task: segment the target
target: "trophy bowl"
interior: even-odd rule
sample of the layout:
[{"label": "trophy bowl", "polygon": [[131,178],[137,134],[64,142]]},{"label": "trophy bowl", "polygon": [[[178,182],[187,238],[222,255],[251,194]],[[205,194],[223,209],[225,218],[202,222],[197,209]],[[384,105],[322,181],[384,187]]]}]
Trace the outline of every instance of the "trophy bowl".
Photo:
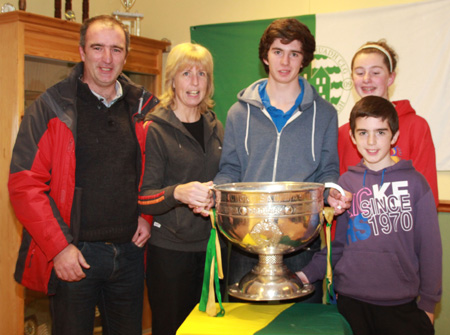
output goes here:
[{"label": "trophy bowl", "polygon": [[274,301],[292,299],[308,295],[314,291],[314,286],[307,284],[303,284],[297,276],[283,264],[283,255],[290,253],[305,247],[317,237],[322,226],[323,218],[323,194],[325,185],[318,183],[296,182],[247,182],[216,185],[213,188],[216,198],[217,225],[222,234],[233,243],[246,251],[259,256],[259,263],[237,283],[229,287],[229,294],[240,299],[254,301]]}]

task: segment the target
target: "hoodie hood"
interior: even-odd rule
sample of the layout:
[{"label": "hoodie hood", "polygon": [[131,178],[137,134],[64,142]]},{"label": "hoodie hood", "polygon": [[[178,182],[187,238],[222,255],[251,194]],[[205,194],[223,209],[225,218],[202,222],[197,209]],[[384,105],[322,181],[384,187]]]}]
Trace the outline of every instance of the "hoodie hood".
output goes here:
[{"label": "hoodie hood", "polygon": [[416,115],[416,112],[412,107],[409,100],[401,100],[397,101],[393,101],[392,103],[393,103],[395,107],[399,117],[407,115],[407,114]]},{"label": "hoodie hood", "polygon": [[384,182],[384,178],[386,173],[402,173],[401,170],[407,171],[413,169],[412,161],[408,160],[402,160],[393,165],[383,169],[376,171],[367,168],[364,164],[363,159],[355,166],[349,167],[349,171],[355,172],[363,175],[363,179],[362,184],[364,188],[366,184],[366,179],[372,176],[380,181],[376,184],[382,186]]},{"label": "hoodie hood", "polygon": [[[145,121],[155,121],[172,126],[185,134],[190,134],[172,110],[162,107],[147,115]],[[204,120],[210,124],[212,128],[216,128],[218,120],[216,114],[209,110],[201,114]]]},{"label": "hoodie hood", "polygon": [[[263,109],[264,107],[260,97],[258,88],[260,84],[269,81],[266,78],[258,80],[246,88],[240,91],[237,96],[238,100],[242,102],[247,103],[256,107]],[[313,103],[317,98],[319,96],[317,92],[314,87],[310,85],[303,77],[298,77],[304,84],[304,96],[301,104],[300,105],[300,111],[304,111],[311,107]]]},{"label": "hoodie hood", "polygon": [[[171,128],[180,148],[181,148],[182,142],[180,136],[184,135],[194,141],[197,142],[193,136],[186,128],[183,124],[178,118],[172,110],[162,107],[147,115],[145,121],[153,121],[159,123],[165,127]],[[219,142],[222,143],[223,133],[223,128],[221,125],[218,129],[218,120],[216,114],[209,110],[201,114],[203,118],[205,135],[205,141],[215,134],[219,134]]]},{"label": "hoodie hood", "polygon": [[382,175],[384,171],[389,172],[397,170],[408,170],[412,168],[413,168],[412,161],[410,160],[401,160],[395,164],[381,170],[376,171],[366,168],[368,167],[364,165],[363,160],[363,158],[357,165],[349,167],[348,171],[351,171],[364,174],[365,173],[372,175]]},{"label": "hoodie hood", "polygon": [[[301,115],[304,111],[313,113],[313,116],[311,126],[312,131],[311,136],[311,155],[314,161],[316,160],[315,153],[315,134],[316,116],[317,108],[315,100],[317,99],[318,95],[314,87],[308,84],[305,78],[299,77],[299,80],[302,80],[304,89],[304,95],[298,111],[296,111],[288,121],[287,124],[293,121]],[[263,83],[269,80],[266,78],[257,81],[252,84],[238,93],[238,100],[247,104],[247,117],[245,143],[245,147],[248,155],[249,154],[248,147],[248,138],[250,123],[250,106],[254,106],[261,110],[264,115],[273,123],[272,118],[263,105],[259,92],[259,86]],[[274,170],[273,179],[276,175],[276,170]],[[309,110],[312,105],[313,109]]]}]

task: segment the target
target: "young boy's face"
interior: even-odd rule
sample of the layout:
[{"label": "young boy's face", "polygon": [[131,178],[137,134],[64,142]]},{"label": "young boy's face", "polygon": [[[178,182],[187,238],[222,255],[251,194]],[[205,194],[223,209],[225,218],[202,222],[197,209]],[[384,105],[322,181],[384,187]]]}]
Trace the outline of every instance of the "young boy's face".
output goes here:
[{"label": "young boy's face", "polygon": [[274,80],[278,83],[288,84],[295,81],[298,81],[298,75],[303,63],[302,45],[300,41],[295,40],[288,44],[281,43],[281,39],[277,37],[272,44],[268,52],[267,59],[263,61],[269,68],[269,78]]},{"label": "young boy's face", "polygon": [[355,120],[355,125],[354,137],[350,129],[350,135],[359,152],[363,157],[365,165],[372,170],[377,171],[392,165],[396,163],[390,157],[391,146],[397,141],[399,135],[399,131],[395,134],[392,133],[387,120],[382,120],[381,118],[369,117],[360,117]]}]

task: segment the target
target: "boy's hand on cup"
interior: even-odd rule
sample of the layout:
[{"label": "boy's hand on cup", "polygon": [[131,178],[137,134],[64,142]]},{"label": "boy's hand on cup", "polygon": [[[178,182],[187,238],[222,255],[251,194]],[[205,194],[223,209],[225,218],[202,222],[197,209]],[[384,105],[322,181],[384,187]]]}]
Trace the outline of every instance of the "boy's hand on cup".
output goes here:
[{"label": "boy's hand on cup", "polygon": [[335,211],[335,215],[339,215],[346,211],[346,210],[350,208],[352,200],[352,194],[344,189],[345,195],[344,197],[337,189],[331,188],[327,200],[328,204],[333,207]]}]

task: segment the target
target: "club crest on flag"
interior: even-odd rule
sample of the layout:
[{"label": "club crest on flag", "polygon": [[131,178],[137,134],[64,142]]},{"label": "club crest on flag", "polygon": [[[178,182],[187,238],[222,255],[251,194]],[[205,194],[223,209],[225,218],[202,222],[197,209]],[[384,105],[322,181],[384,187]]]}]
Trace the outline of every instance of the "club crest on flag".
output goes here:
[{"label": "club crest on flag", "polygon": [[330,102],[335,107],[338,112],[342,111],[346,105],[352,88],[351,72],[349,66],[344,58],[335,50],[326,46],[321,46],[317,46],[313,61],[308,69],[305,69],[304,76],[310,84],[314,86],[321,97]]}]

